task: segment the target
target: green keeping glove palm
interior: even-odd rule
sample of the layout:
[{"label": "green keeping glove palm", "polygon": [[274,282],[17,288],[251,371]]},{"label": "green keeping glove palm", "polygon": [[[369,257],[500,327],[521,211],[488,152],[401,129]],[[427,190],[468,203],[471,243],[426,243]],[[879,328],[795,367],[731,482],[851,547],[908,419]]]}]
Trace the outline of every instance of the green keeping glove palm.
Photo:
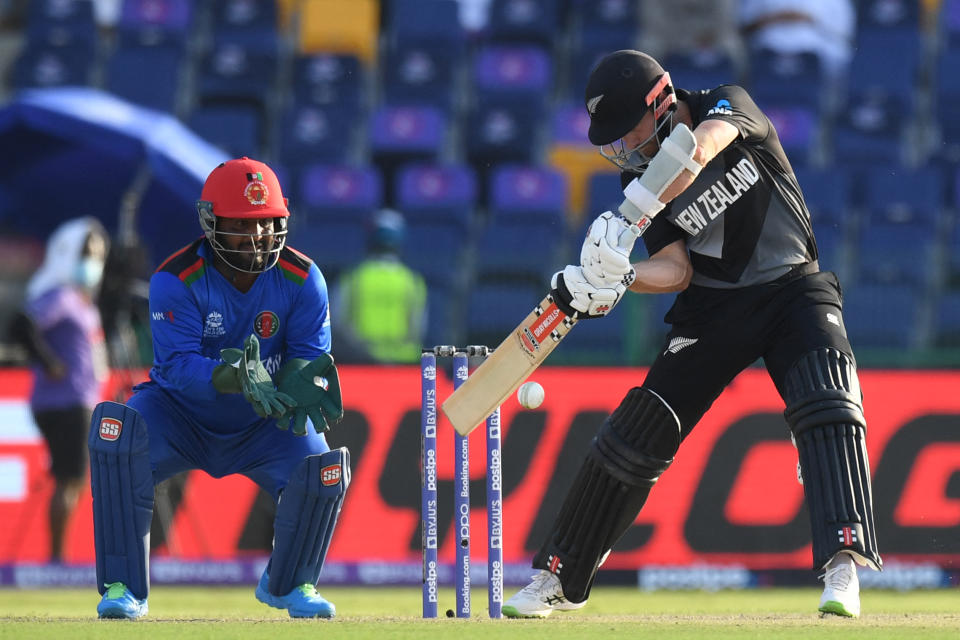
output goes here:
[{"label": "green keeping glove palm", "polygon": [[[290,396],[277,390],[270,376],[260,359],[259,343],[254,333],[244,341],[244,349],[229,348],[221,350],[221,357],[226,365],[219,365],[214,371],[213,382],[216,389],[224,393],[235,392],[235,387],[239,385],[239,390],[253,407],[256,413],[262,417],[271,417],[279,419],[297,404]],[[229,380],[232,373],[234,381]]]},{"label": "green keeping glove palm", "polygon": [[306,420],[309,415],[317,433],[329,430],[329,424],[340,422],[344,413],[342,402],[339,377],[333,358],[330,354],[323,354],[315,360],[293,359],[282,367],[277,375],[277,389],[286,394],[296,402],[296,409],[285,416],[277,422],[278,427],[285,430],[289,427],[291,413],[293,417],[292,433],[299,436],[306,435]]}]

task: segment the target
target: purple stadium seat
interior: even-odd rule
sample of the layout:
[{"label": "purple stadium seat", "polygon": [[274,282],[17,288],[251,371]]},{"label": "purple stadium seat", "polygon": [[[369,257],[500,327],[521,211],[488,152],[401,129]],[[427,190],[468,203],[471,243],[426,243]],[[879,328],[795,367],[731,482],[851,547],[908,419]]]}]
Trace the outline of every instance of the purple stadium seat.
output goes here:
[{"label": "purple stadium seat", "polygon": [[300,202],[309,212],[311,219],[326,217],[334,218],[348,216],[365,215],[381,206],[383,199],[383,188],[381,176],[376,169],[328,165],[314,165],[304,169],[300,177]]}]

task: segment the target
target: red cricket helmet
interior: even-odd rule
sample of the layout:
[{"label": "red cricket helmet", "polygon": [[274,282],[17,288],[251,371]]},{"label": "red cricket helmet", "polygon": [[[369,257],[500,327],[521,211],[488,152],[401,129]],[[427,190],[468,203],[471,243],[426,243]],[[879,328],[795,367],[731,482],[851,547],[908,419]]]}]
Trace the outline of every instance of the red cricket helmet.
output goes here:
[{"label": "red cricket helmet", "polygon": [[[274,266],[285,244],[289,214],[288,201],[283,195],[277,176],[267,164],[245,157],[221,163],[211,172],[205,181],[197,207],[200,223],[206,237],[217,254],[233,267],[242,271],[256,273],[266,271]],[[217,220],[223,218],[246,219],[273,219],[273,232],[264,234],[243,234],[229,233],[217,229]],[[227,247],[218,239],[217,235],[244,236],[250,239],[250,246],[237,249]],[[257,237],[265,238],[266,248],[257,243]]]}]

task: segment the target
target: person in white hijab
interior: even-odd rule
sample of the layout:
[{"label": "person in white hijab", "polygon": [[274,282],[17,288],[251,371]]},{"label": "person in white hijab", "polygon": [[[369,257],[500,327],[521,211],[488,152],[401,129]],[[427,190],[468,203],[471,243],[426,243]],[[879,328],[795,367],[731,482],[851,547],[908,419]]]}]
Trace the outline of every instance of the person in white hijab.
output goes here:
[{"label": "person in white hijab", "polygon": [[49,507],[51,561],[58,562],[63,559],[64,532],[86,478],[87,456],[86,440],[93,408],[100,399],[101,386],[107,375],[107,362],[101,318],[94,300],[101,281],[108,245],[108,235],[99,221],[91,217],[69,219],[56,229],[49,239],[43,263],[27,284],[25,306],[17,321],[15,331],[31,357],[34,380],[30,403],[34,418],[47,443],[55,486]]}]

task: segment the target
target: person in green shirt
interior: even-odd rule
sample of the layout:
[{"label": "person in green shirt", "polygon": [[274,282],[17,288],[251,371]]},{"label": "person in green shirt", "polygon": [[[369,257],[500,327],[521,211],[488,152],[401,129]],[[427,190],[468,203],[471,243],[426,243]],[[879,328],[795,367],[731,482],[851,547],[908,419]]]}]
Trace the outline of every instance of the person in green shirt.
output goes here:
[{"label": "person in green shirt", "polygon": [[372,215],[368,240],[368,254],[361,262],[341,276],[337,285],[331,310],[339,330],[337,350],[339,362],[366,363],[414,363],[418,361],[427,320],[427,289],[423,277],[402,262],[400,255],[405,235],[405,221],[400,213],[391,209],[383,209]]}]

